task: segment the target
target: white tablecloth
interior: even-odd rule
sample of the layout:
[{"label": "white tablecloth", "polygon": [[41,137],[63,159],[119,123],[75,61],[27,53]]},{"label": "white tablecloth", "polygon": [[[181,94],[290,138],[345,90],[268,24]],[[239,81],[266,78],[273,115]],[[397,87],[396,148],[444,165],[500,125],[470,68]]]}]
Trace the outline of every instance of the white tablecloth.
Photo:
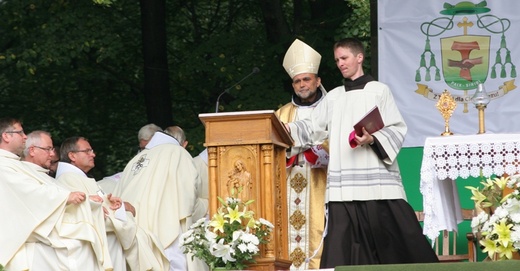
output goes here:
[{"label": "white tablecloth", "polygon": [[512,175],[520,171],[520,134],[481,134],[479,135],[470,135],[435,137],[427,138],[424,145],[421,173],[420,190],[423,196],[424,225],[423,233],[432,240],[436,238],[441,230],[456,231],[458,223],[462,222],[462,217],[458,192],[455,183],[456,178],[478,177],[482,175],[487,178],[494,174],[499,176],[505,173]]}]

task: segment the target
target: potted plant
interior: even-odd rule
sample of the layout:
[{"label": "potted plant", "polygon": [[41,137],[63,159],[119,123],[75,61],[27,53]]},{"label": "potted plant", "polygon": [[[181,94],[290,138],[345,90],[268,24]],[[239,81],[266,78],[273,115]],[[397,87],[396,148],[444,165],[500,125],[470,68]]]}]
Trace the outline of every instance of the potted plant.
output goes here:
[{"label": "potted plant", "polygon": [[472,220],[471,226],[473,231],[478,237],[484,253],[487,253],[490,260],[496,260],[517,259],[520,248],[520,175],[516,175],[510,178],[506,177],[488,179],[481,182],[482,187],[465,187],[471,190],[473,196],[471,198],[475,203],[475,207],[479,213]]},{"label": "potted plant", "polygon": [[274,227],[269,221],[261,218],[255,220],[255,212],[248,210],[248,206],[255,200],[244,202],[236,196],[242,191],[242,188],[232,188],[230,196],[224,200],[219,197],[220,207],[210,220],[203,218],[199,220],[191,226],[187,232],[181,235],[180,243],[184,253],[191,253],[192,257],[196,257],[204,261],[213,270],[219,268],[230,270],[241,270],[245,268],[248,263],[254,263],[254,256],[259,255],[259,245],[268,242],[270,234]]}]

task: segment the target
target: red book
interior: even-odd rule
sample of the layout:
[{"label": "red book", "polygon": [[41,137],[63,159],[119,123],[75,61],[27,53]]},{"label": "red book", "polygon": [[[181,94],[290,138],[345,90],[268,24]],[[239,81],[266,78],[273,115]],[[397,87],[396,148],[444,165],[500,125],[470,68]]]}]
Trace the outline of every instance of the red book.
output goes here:
[{"label": "red book", "polygon": [[353,127],[355,131],[358,136],[362,136],[363,135],[362,131],[362,127],[365,127],[366,131],[370,134],[372,134],[377,131],[383,128],[384,124],[381,115],[377,106],[374,106],[370,111],[361,118],[361,120],[356,123]]}]

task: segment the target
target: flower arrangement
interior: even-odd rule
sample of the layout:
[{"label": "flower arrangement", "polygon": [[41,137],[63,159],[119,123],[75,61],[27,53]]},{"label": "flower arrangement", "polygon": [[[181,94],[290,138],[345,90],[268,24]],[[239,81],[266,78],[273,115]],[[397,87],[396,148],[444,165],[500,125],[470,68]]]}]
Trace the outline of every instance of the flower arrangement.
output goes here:
[{"label": "flower arrangement", "polygon": [[472,219],[471,226],[474,233],[478,236],[480,235],[480,243],[483,248],[483,252],[488,254],[489,258],[493,260],[499,260],[512,259],[520,249],[520,176],[515,178],[504,177],[485,180],[481,182],[483,188],[469,187],[465,187],[471,190],[473,196],[471,198],[475,203],[478,215]]},{"label": "flower arrangement", "polygon": [[234,269],[241,270],[246,267],[247,263],[254,263],[254,256],[259,253],[259,245],[267,242],[274,227],[269,221],[261,218],[256,221],[254,212],[246,208],[255,200],[250,200],[245,203],[240,199],[235,196],[241,192],[241,188],[237,189],[231,188],[231,196],[224,201],[221,197],[217,198],[222,205],[210,220],[203,218],[199,220],[190,227],[188,231],[181,236],[181,245],[184,253],[189,253],[207,263],[211,269],[218,267],[222,267],[229,270]]}]

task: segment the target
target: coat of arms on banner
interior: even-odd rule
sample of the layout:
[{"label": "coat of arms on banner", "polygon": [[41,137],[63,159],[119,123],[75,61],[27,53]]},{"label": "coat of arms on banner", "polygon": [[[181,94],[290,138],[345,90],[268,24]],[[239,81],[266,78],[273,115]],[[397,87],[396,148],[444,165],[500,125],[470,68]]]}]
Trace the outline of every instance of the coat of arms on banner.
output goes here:
[{"label": "coat of arms on banner", "polygon": [[[474,91],[480,83],[484,84],[488,78],[494,79],[498,78],[503,79],[502,84],[495,90],[488,91],[489,97],[495,99],[502,97],[515,88],[514,79],[517,75],[515,64],[511,58],[511,53],[507,41],[507,32],[512,23],[506,18],[501,18],[493,14],[486,1],[475,4],[465,0],[454,5],[446,3],[440,12],[440,16],[428,22],[424,22],[420,27],[425,39],[424,49],[420,57],[420,62],[415,74],[415,78],[418,88],[415,92],[429,99],[434,100],[438,99],[443,90],[434,91],[428,86],[428,82],[443,80],[457,102],[464,104],[464,113],[468,112],[467,105],[470,101]],[[440,52],[432,51],[431,42],[440,42]]]}]

